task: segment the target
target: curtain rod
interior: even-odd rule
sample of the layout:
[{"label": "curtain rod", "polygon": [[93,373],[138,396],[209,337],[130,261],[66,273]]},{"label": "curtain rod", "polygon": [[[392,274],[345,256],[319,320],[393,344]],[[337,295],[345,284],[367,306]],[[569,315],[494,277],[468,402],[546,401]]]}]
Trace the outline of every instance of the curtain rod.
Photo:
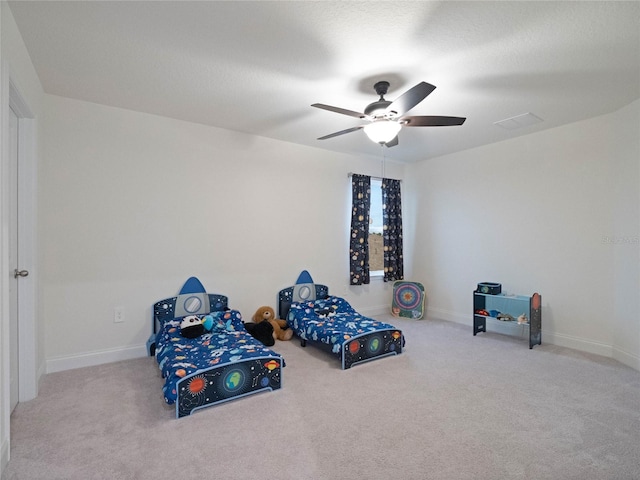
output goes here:
[{"label": "curtain rod", "polygon": [[[403,180],[399,179],[386,178],[375,176],[369,175],[371,179],[372,178],[378,180],[385,180],[383,179],[392,180],[396,180],[400,182]],[[349,178],[353,176],[354,174],[353,172],[349,172],[348,175]]]}]

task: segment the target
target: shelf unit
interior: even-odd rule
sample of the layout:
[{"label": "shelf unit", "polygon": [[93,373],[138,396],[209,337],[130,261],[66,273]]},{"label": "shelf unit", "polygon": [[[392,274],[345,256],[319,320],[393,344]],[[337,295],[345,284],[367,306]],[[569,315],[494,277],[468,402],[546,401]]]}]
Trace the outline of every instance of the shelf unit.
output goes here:
[{"label": "shelf unit", "polygon": [[[529,330],[529,348],[532,349],[534,345],[541,345],[541,294],[535,293],[530,296],[505,294],[502,293],[493,295],[480,292],[477,290],[473,292],[474,301],[473,299],[473,336],[480,332],[486,332],[487,318],[497,318],[491,315],[492,312],[498,312],[509,315],[515,319],[510,321],[501,321],[501,323],[521,326]],[[522,314],[526,315],[528,322],[524,323],[518,324],[516,318]],[[482,311],[487,312],[488,315],[477,313]]]}]

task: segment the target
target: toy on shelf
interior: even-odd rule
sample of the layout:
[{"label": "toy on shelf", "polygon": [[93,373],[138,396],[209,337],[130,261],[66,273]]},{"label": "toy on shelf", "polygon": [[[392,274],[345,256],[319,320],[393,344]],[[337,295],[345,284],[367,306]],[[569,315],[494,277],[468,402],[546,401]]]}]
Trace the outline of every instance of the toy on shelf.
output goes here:
[{"label": "toy on shelf", "polygon": [[[530,296],[524,295],[509,294],[483,289],[480,283],[478,289],[473,292],[473,335],[487,331],[487,319],[496,319],[505,323],[504,327],[498,327],[499,333],[512,333],[528,337],[530,350],[535,345],[541,345],[542,323],[542,310],[541,295],[536,292]],[[517,329],[511,328],[518,324]],[[497,323],[492,324],[497,327]]]}]

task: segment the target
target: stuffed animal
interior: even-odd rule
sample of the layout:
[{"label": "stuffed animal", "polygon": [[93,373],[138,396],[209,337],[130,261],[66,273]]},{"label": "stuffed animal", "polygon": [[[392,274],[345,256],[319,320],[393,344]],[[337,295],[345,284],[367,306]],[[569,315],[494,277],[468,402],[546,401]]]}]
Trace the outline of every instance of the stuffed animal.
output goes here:
[{"label": "stuffed animal", "polygon": [[275,338],[281,340],[290,340],[293,334],[293,330],[286,328],[287,324],[285,320],[280,319],[276,319],[274,309],[266,305],[258,308],[252,319],[254,323],[259,323],[265,321],[269,322],[273,328]]},{"label": "stuffed animal", "polygon": [[205,332],[205,328],[202,322],[201,318],[195,315],[191,315],[183,318],[180,324],[180,332],[183,337],[188,338],[195,338],[201,335]]},{"label": "stuffed animal", "polygon": [[248,322],[244,324],[245,329],[255,338],[266,346],[273,346],[275,343],[275,337],[273,327],[268,321],[263,321],[258,323]]},{"label": "stuffed animal", "polygon": [[321,318],[327,318],[335,316],[336,313],[335,313],[338,307],[336,305],[332,305],[332,306],[326,308],[315,310],[316,314]]}]

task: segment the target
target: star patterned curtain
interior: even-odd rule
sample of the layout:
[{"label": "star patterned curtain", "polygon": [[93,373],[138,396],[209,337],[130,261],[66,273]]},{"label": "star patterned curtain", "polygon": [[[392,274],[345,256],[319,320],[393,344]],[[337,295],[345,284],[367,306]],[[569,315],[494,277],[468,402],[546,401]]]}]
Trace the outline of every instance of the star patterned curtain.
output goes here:
[{"label": "star patterned curtain", "polygon": [[382,179],[383,228],[384,282],[403,280],[403,243],[402,222],[400,181],[392,179]]},{"label": "star patterned curtain", "polygon": [[352,211],[350,245],[350,280],[352,285],[361,285],[370,283],[369,267],[369,250],[368,246],[369,226],[370,198],[370,176],[353,174],[352,177]]}]

